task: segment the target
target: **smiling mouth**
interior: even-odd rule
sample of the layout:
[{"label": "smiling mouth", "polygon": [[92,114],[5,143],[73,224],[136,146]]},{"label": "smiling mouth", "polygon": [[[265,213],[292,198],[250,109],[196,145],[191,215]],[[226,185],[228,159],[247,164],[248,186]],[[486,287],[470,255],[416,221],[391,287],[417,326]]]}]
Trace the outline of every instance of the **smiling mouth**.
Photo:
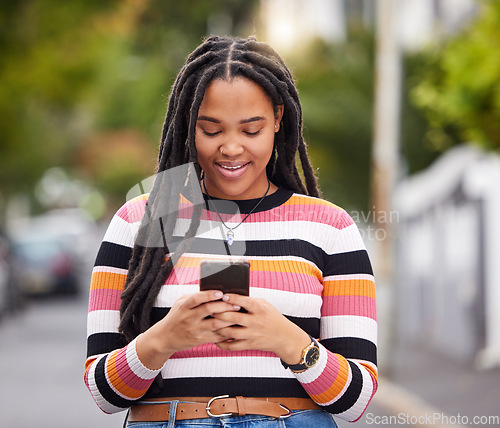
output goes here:
[{"label": "smiling mouth", "polygon": [[240,169],[246,165],[248,164],[244,164],[236,166],[228,166],[220,164],[217,164],[224,169],[229,170],[236,170]]}]

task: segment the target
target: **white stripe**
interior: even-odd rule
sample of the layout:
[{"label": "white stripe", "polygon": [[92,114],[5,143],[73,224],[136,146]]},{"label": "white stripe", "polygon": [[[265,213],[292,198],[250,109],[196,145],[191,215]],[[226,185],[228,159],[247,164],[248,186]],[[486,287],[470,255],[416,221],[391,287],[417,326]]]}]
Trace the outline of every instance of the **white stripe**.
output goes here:
[{"label": "white stripe", "polygon": [[89,312],[87,322],[87,336],[97,333],[106,333],[110,332],[114,333],[118,332],[118,328],[120,321],[120,315],[119,310],[97,310],[95,311]]},{"label": "white stripe", "polygon": [[342,337],[346,337],[363,338],[377,344],[377,322],[371,318],[352,315],[339,315],[337,316],[329,316],[321,318],[321,326],[320,337],[323,339]]},{"label": "white stripe", "polygon": [[88,388],[96,403],[100,409],[106,413],[110,414],[119,412],[125,409],[115,406],[104,399],[101,394],[99,390],[95,381],[95,370],[100,359],[106,357],[106,354],[100,358],[96,359],[88,369]]},{"label": "white stripe", "polygon": [[161,370],[161,369],[156,370],[152,370],[146,367],[140,360],[137,354],[136,345],[137,337],[127,346],[126,355],[126,359],[129,369],[138,377],[145,380],[150,380],[156,377]]},{"label": "white stripe", "polygon": [[313,294],[295,293],[288,291],[278,290],[263,288],[256,288],[254,287],[250,289],[250,296],[256,298],[262,298],[270,303],[280,312],[285,315],[304,318],[320,318],[321,314],[322,299],[321,296]]},{"label": "white stripe", "polygon": [[134,238],[135,234],[132,225],[117,215],[115,215],[112,219],[108,228],[104,236],[103,241],[105,241],[129,247],[133,247],[134,243]]},{"label": "white stripe", "polygon": [[358,280],[362,280],[373,281],[374,283],[374,276],[369,274],[349,274],[345,275],[336,275],[328,276],[324,278],[324,281],[339,281]]},{"label": "white stripe", "polygon": [[92,273],[111,273],[123,275],[127,275],[128,271],[127,269],[122,269],[113,267],[103,266],[95,266],[92,271]]},{"label": "white stripe", "polygon": [[230,357],[219,357],[185,358],[179,359],[173,358],[168,360],[161,372],[163,378],[183,378],[222,377],[231,377],[238,378],[242,377],[263,378],[294,378],[289,370],[284,370],[278,358],[274,357],[266,357],[258,356],[254,357],[246,356],[232,356]]},{"label": "white stripe", "polygon": [[363,413],[367,406],[369,401],[373,394],[373,381],[371,376],[369,372],[362,366],[358,363],[354,362],[358,367],[361,371],[362,375],[362,389],[360,395],[354,405],[349,409],[341,413],[335,415],[342,419],[349,421],[354,421],[360,417]]},{"label": "white stripe", "polygon": [[[320,248],[328,254],[334,254],[365,249],[365,247],[358,229],[355,223],[342,229],[337,229],[331,225],[322,223],[317,223],[305,221],[286,221],[284,222],[274,221],[272,222],[242,223],[235,231],[235,240],[239,242],[248,241],[257,241],[278,239],[280,240],[287,239],[302,240],[310,243]],[[220,222],[210,222],[205,220],[201,222],[199,230],[204,231],[196,236],[200,238],[211,239],[222,242],[223,237],[221,233],[221,227]],[[182,237],[188,228],[191,221],[190,219],[179,219],[176,226],[175,235]],[[240,222],[226,222],[227,227],[232,227],[237,226]]]}]

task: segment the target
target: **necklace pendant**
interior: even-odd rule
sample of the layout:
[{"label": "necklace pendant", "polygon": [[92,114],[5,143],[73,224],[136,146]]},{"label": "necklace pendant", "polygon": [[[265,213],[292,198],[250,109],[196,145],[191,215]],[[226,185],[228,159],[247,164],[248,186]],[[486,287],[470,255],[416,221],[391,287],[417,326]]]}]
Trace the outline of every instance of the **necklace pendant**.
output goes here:
[{"label": "necklace pendant", "polygon": [[228,230],[228,232],[226,233],[228,245],[232,245],[234,241],[234,232],[232,230]]}]

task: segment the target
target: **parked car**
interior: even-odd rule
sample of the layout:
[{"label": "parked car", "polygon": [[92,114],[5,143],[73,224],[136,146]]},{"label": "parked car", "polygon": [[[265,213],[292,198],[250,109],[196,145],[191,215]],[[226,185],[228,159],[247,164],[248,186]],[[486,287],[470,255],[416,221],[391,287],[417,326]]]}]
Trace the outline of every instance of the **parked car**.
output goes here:
[{"label": "parked car", "polygon": [[0,317],[7,313],[16,311],[21,305],[21,300],[13,263],[14,263],[11,244],[5,235],[0,234]]},{"label": "parked car", "polygon": [[61,294],[76,294],[79,290],[79,278],[78,278],[76,261],[72,253],[63,240],[57,237],[30,234],[18,239],[14,243],[14,249],[16,256],[16,268],[20,290],[24,295]]}]

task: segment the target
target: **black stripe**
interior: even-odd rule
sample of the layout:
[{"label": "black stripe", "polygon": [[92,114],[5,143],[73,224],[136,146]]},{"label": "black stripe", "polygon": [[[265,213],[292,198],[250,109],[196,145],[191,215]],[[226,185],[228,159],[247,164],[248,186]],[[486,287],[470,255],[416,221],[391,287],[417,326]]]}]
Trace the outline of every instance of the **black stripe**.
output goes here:
[{"label": "black stripe", "polygon": [[342,396],[334,403],[328,406],[325,406],[324,409],[330,413],[336,414],[344,412],[353,407],[359,398],[362,390],[363,385],[363,381],[362,374],[359,368],[352,362],[348,361],[351,369],[352,375],[351,383],[349,385],[347,389]]},{"label": "black stripe", "polygon": [[135,402],[133,401],[124,399],[116,394],[111,388],[106,380],[105,371],[106,358],[102,358],[97,364],[95,372],[95,378],[96,384],[103,398],[110,403],[118,407],[127,408],[131,406]]},{"label": "black stripe", "polygon": [[[327,255],[322,249],[306,241],[297,239],[287,240],[237,241],[237,230],[235,230],[236,238],[233,245],[229,248],[231,255],[238,256],[254,257],[266,256],[299,257],[312,262],[322,270]],[[216,239],[208,239],[196,237],[193,241],[188,252],[196,254],[228,255],[224,241]],[[182,238],[174,238],[169,246],[170,251],[174,252]]]},{"label": "black stripe", "polygon": [[323,271],[325,276],[336,275],[359,274],[368,274],[373,275],[373,272],[369,258],[366,250],[358,250],[356,251],[330,255],[327,256],[327,266]]},{"label": "black stripe", "polygon": [[146,398],[168,397],[169,393],[176,396],[201,396],[210,397],[228,394],[231,396],[264,397],[268,396],[275,397],[295,397],[308,398],[307,394],[299,382],[295,379],[256,378],[252,377],[231,378],[227,377],[203,377],[201,378],[190,378],[164,379],[162,391],[154,392],[151,390],[146,393]]},{"label": "black stripe", "polygon": [[132,252],[132,248],[113,243],[103,241],[98,252],[94,266],[105,266],[118,268],[123,269],[127,269]]},{"label": "black stripe", "polygon": [[120,349],[126,346],[127,342],[123,335],[117,333],[113,333],[110,332],[106,333],[96,333],[89,336],[87,340],[87,357],[93,356],[110,352],[116,349]]},{"label": "black stripe", "polygon": [[339,354],[347,358],[364,360],[372,363],[376,365],[377,363],[377,346],[372,342],[365,339],[354,337],[338,337],[340,338],[325,339],[321,340],[321,344],[331,351]]}]

